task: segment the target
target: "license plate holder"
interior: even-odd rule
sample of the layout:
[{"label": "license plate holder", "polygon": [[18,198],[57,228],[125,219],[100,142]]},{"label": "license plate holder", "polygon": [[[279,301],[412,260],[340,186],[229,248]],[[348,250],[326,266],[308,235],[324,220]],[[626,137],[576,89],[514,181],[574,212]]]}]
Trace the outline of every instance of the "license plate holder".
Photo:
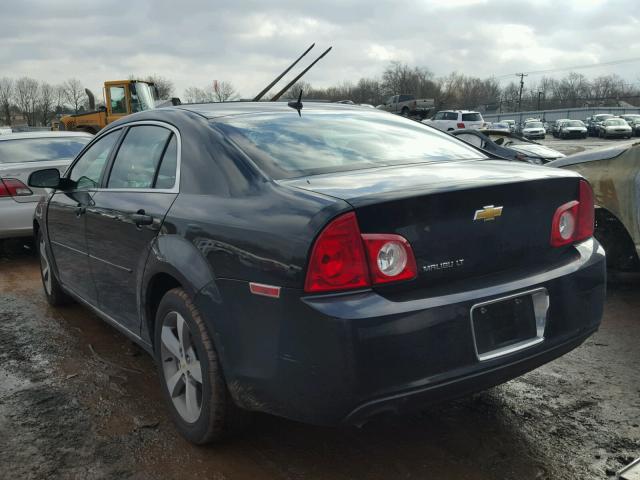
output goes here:
[{"label": "license plate holder", "polygon": [[512,353],[543,342],[549,304],[549,298],[546,289],[541,288],[511,295],[476,304],[471,309],[471,326],[476,355],[480,361],[484,361]]}]

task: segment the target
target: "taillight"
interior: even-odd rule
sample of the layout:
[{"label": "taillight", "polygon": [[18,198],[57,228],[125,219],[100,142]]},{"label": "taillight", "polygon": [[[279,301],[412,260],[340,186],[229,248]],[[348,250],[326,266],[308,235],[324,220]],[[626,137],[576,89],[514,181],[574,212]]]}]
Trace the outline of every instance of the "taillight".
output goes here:
[{"label": "taillight", "polygon": [[318,292],[342,290],[366,287],[370,286],[370,281],[363,244],[355,213],[351,212],[338,217],[328,224],[317,238],[311,253],[305,284],[305,292]]},{"label": "taillight", "polygon": [[417,269],[415,259],[410,245],[404,237],[392,234],[362,234],[369,262],[369,267],[372,283],[376,284],[392,282],[403,280],[409,280],[415,278],[417,274]]},{"label": "taillight", "polygon": [[594,206],[593,193],[589,184],[584,180],[580,180],[579,187],[579,199],[567,203],[559,207],[556,211],[552,219],[551,240],[551,245],[557,247],[585,240],[593,236],[594,230]]},{"label": "taillight", "polygon": [[417,275],[416,263],[410,244],[402,236],[391,234],[361,234],[355,213],[349,212],[338,217],[328,224],[317,238],[311,253],[305,283],[305,291],[311,293],[337,291],[369,287],[373,284],[379,284],[412,279]]},{"label": "taillight", "polygon": [[459,129],[463,129],[465,128],[465,124],[462,122],[458,122],[457,124],[457,128]]},{"label": "taillight", "polygon": [[33,193],[24,183],[19,180],[10,178],[4,178],[0,180],[0,197],[6,197],[11,196],[11,197],[32,195]]}]

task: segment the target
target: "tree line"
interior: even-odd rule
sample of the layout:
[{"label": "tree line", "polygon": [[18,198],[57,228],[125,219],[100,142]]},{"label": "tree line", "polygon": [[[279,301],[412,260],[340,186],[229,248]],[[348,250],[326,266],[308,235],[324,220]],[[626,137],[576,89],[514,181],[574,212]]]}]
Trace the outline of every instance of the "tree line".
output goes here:
[{"label": "tree line", "polygon": [[391,62],[385,69],[380,77],[362,78],[356,82],[346,82],[325,88],[314,88],[309,82],[299,81],[284,94],[285,98],[296,98],[302,88],[304,98],[331,101],[351,100],[356,103],[378,105],[385,102],[390,96],[398,94],[411,94],[419,98],[433,98],[437,109],[478,109],[484,111],[525,111],[529,110],[603,106],[617,106],[621,100],[640,105],[640,88],[627,82],[615,73],[590,79],[579,73],[572,72],[561,78],[542,77],[539,81],[526,81],[521,94],[519,81],[512,81],[503,86],[495,77],[485,78],[470,76],[455,72],[443,77],[436,77],[426,68],[411,66],[398,62]]},{"label": "tree line", "polygon": [[[512,112],[529,110],[605,106],[618,106],[621,101],[636,105],[640,105],[640,88],[625,81],[615,73],[590,79],[579,73],[572,72],[561,78],[542,77],[539,81],[527,81],[520,92],[520,83],[514,80],[503,86],[495,77],[482,78],[454,72],[444,77],[437,77],[427,68],[408,65],[400,62],[390,62],[379,77],[368,78],[364,77],[355,82],[347,81],[324,88],[313,87],[309,82],[302,80],[293,85],[282,97],[287,99],[296,98],[302,88],[304,98],[311,100],[333,101],[350,100],[356,103],[378,105],[385,102],[390,96],[400,94],[411,94],[419,98],[433,98],[437,109],[476,109],[487,112]],[[67,113],[78,113],[87,109],[88,100],[81,82],[73,77],[57,86],[26,77],[16,79],[0,78],[0,124],[11,125],[18,116],[22,116],[24,122],[31,126],[48,125],[55,116]],[[187,87],[181,101],[188,103],[219,102],[239,99],[239,94],[230,81],[215,81],[205,87]],[[155,74],[147,76],[145,80],[154,82],[158,88],[160,99],[170,99],[174,94],[174,83],[170,80]]]}]

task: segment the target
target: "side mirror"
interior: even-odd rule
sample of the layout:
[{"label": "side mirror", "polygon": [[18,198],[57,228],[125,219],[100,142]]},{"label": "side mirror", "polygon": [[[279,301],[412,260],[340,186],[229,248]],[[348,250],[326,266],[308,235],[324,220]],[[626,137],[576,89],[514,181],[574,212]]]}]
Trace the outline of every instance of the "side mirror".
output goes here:
[{"label": "side mirror", "polygon": [[45,188],[60,189],[61,183],[60,172],[55,168],[51,168],[49,169],[44,169],[35,171],[31,173],[28,179],[28,185],[34,187],[41,188]]}]

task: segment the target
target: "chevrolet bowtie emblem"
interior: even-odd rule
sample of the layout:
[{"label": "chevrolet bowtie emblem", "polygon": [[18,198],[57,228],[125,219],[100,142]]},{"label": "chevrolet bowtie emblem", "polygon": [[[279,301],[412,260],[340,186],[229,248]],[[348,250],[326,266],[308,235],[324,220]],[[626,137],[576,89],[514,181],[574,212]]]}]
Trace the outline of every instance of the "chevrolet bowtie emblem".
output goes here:
[{"label": "chevrolet bowtie emblem", "polygon": [[487,205],[489,206],[485,206],[480,210],[476,210],[474,216],[473,221],[482,220],[485,222],[492,221],[496,218],[502,215],[503,206]]}]

